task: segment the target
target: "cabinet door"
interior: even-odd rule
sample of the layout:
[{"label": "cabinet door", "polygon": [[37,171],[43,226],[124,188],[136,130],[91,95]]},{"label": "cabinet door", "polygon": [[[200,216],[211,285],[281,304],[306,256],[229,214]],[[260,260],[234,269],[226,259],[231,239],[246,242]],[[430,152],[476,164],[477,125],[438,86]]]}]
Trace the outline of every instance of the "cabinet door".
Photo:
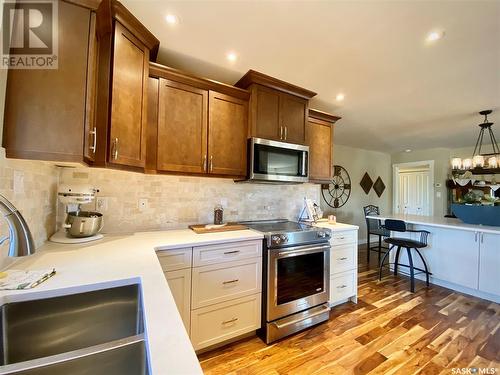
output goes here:
[{"label": "cabinet door", "polygon": [[305,144],[305,136],[307,116],[308,102],[307,100],[291,95],[282,93],[280,95],[280,123],[283,127],[283,141],[291,143]]},{"label": "cabinet door", "polygon": [[309,146],[309,178],[313,181],[329,181],[332,176],[332,136],[333,130],[332,126],[328,123],[313,119],[309,119],[306,131],[306,141]]},{"label": "cabinet door", "polygon": [[500,235],[485,233],[480,233],[480,256],[479,279],[479,290],[485,292],[500,296]]},{"label": "cabinet door", "polygon": [[157,169],[163,171],[202,173],[207,171],[207,128],[208,106],[208,91],[164,79],[160,79],[159,110],[158,114]]},{"label": "cabinet door", "polygon": [[209,173],[222,175],[243,176],[246,174],[246,157],[247,127],[248,119],[247,114],[249,102],[211,91],[210,90],[209,103],[208,147],[209,163]]},{"label": "cabinet door", "polygon": [[173,296],[178,310],[181,316],[187,332],[190,333],[190,318],[191,278],[191,268],[183,269],[184,270],[170,271],[164,273]]},{"label": "cabinet door", "polygon": [[65,2],[58,2],[58,17],[59,32],[58,69],[9,69],[7,79],[4,120],[3,145],[6,149],[7,157],[44,160],[81,162],[83,153],[86,92],[87,61],[89,41],[89,31],[91,15],[90,10]]},{"label": "cabinet door", "polygon": [[110,140],[109,155],[109,162],[116,164],[138,167],[145,167],[146,147],[147,89],[149,50],[136,38],[118,22],[115,22],[113,69]]},{"label": "cabinet door", "polygon": [[261,138],[281,141],[280,126],[280,92],[260,86],[256,86],[252,92],[252,135]]}]

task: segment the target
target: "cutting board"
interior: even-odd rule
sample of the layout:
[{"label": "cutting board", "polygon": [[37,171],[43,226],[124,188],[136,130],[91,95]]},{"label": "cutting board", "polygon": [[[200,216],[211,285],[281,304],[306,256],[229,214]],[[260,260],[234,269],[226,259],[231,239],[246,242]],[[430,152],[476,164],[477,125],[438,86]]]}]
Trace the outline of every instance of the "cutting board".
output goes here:
[{"label": "cutting board", "polygon": [[199,234],[222,232],[230,231],[245,230],[249,228],[247,226],[235,223],[228,223],[224,226],[213,228],[206,228],[206,225],[204,224],[189,225],[189,228],[198,234]]}]

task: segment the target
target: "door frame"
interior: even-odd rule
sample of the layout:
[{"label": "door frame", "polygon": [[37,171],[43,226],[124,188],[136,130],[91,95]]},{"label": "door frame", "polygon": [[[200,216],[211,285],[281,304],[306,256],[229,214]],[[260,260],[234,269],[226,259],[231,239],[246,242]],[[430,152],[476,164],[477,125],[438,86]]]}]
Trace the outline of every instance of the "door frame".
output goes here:
[{"label": "door frame", "polygon": [[400,163],[392,164],[393,170],[393,213],[396,213],[397,209],[399,192],[399,174],[401,169],[409,169],[416,168],[424,166],[428,166],[429,174],[429,210],[430,216],[434,216],[434,196],[435,192],[434,175],[434,160],[426,160],[422,161]]}]

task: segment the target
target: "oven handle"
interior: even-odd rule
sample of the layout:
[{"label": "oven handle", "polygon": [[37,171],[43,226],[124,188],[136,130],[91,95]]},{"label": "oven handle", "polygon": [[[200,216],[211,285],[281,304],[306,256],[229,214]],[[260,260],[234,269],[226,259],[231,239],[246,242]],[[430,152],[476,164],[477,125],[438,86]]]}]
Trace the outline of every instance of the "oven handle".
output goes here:
[{"label": "oven handle", "polygon": [[272,323],[279,329],[295,324],[307,319],[323,314],[328,311],[330,311],[330,307],[326,306],[324,306],[324,308],[318,312],[312,313],[308,316],[299,318],[282,324],[276,322]]},{"label": "oven handle", "polygon": [[281,252],[278,253],[278,257],[288,257],[295,256],[308,253],[324,252],[330,249],[330,245],[322,245],[324,246],[319,246],[303,248],[295,248],[297,249],[291,248],[290,250]]}]

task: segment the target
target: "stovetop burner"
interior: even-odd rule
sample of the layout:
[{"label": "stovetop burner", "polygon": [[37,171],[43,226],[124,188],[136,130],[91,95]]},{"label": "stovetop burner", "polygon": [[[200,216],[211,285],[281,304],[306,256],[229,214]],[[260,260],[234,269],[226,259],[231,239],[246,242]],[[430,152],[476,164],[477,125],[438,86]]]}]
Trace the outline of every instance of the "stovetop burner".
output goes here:
[{"label": "stovetop burner", "polygon": [[331,237],[331,233],[328,229],[320,228],[304,223],[295,222],[284,219],[278,219],[274,220],[245,221],[240,223],[245,225],[252,229],[263,233],[266,239],[268,248],[284,247],[295,246],[301,244],[305,244],[328,241]]}]

